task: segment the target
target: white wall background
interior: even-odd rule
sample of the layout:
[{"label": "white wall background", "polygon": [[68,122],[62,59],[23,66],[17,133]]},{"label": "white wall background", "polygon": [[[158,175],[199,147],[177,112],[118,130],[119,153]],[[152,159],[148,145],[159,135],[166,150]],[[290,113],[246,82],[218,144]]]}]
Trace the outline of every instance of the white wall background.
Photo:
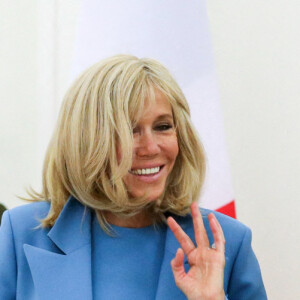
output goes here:
[{"label": "white wall background", "polygon": [[[300,94],[300,39],[300,4],[299,0],[247,1],[230,0],[226,1],[207,0],[214,49],[230,160],[237,207],[238,218],[253,229],[253,245],[260,262],[269,299],[278,299],[294,300],[300,297],[299,279],[300,275],[300,229],[298,225],[300,206],[297,201],[300,197],[300,160],[298,156],[300,151],[300,102],[298,98]],[[1,202],[10,207],[22,204],[14,195],[24,195],[24,188],[29,185],[39,188],[42,160],[44,153],[44,141],[48,139],[51,131],[43,117],[55,118],[61,98],[68,85],[68,79],[72,58],[72,46],[74,41],[79,0],[22,0],[1,0],[0,5],[0,179]],[[36,138],[44,132],[43,141]]]},{"label": "white wall background", "polygon": [[0,2],[0,182],[1,202],[10,207],[20,203],[16,199],[15,194],[20,194],[23,192],[25,185],[38,183],[37,162],[36,158],[37,154],[36,142],[37,132],[37,99],[36,95],[37,83],[37,6],[35,1],[13,1],[5,0]]},{"label": "white wall background", "polygon": [[299,203],[300,197],[300,98],[300,39],[300,2],[295,0],[285,1],[280,0],[266,1],[242,1],[232,0],[226,1],[208,0],[207,2],[215,55],[225,123],[225,129],[232,172],[233,184],[237,202],[237,217],[252,228],[254,237],[253,244],[260,262],[268,294],[270,299],[300,299],[300,229],[299,225],[300,207]]}]

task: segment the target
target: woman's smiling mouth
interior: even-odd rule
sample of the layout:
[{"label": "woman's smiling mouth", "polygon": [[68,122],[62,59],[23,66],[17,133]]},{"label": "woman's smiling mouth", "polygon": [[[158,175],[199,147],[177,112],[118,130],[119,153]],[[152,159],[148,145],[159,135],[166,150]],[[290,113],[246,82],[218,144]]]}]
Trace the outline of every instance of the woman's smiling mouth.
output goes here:
[{"label": "woman's smiling mouth", "polygon": [[159,173],[160,171],[163,167],[163,165],[159,166],[151,168],[132,169],[128,172],[134,175],[143,176],[148,175],[152,176]]}]

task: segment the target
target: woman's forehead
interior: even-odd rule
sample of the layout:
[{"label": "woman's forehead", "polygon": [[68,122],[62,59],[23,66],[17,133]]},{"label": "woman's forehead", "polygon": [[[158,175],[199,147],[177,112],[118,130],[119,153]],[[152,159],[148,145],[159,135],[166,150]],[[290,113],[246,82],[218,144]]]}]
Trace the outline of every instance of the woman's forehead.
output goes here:
[{"label": "woman's forehead", "polygon": [[155,118],[165,119],[167,118],[172,119],[173,117],[173,112],[171,104],[169,98],[159,90],[155,90],[155,92],[151,98],[150,97],[146,97],[142,102],[138,110],[134,113],[133,117],[134,121],[138,122],[140,119]]}]

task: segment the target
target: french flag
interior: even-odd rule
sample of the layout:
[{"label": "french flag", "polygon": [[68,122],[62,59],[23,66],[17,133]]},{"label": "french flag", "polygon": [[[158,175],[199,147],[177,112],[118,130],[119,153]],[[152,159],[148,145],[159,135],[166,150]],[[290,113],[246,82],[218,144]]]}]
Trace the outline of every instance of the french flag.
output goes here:
[{"label": "french flag", "polygon": [[164,64],[171,72],[181,87],[189,103],[193,122],[198,131],[206,152],[207,160],[207,176],[200,201],[200,206],[216,210],[232,217],[236,217],[234,200],[229,163],[226,148],[222,116],[217,85],[208,20],[204,0],[187,1],[183,0],[166,0],[162,1],[144,0],[112,0],[108,1],[90,0],[83,0],[80,11],[72,71],[72,79],[89,66],[102,59],[117,54],[130,54],[140,57],[148,57],[156,59]]}]

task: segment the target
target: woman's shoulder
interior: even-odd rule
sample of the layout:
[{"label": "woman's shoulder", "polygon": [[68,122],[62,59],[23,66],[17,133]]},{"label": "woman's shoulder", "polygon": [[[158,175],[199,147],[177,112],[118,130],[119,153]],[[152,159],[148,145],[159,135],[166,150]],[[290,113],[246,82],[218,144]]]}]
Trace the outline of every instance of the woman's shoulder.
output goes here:
[{"label": "woman's shoulder", "polygon": [[[215,215],[219,222],[223,230],[226,242],[226,246],[228,250],[232,250],[234,251],[238,248],[245,238],[251,240],[251,231],[248,226],[247,226],[238,220],[231,217],[215,211],[208,209],[204,208],[200,208],[201,213],[203,220],[204,225],[208,235],[210,241],[213,242],[211,230],[209,225],[208,216],[211,212]],[[193,239],[194,235],[194,232],[192,216],[189,214],[182,217],[178,216],[174,216],[176,220],[187,234]]]},{"label": "woman's shoulder", "polygon": [[[205,226],[209,226],[208,217],[209,214],[212,213],[215,215],[223,229],[224,230],[226,231],[227,229],[239,232],[244,232],[249,229],[247,226],[238,220],[226,215],[210,209],[204,208],[200,208],[201,213],[203,220]],[[176,216],[172,215],[182,227],[189,227],[193,224],[192,222],[192,218],[191,214],[187,214],[186,216]]]},{"label": "woman's shoulder", "polygon": [[21,205],[10,209],[5,212],[5,217],[3,214],[3,218],[7,217],[11,220],[10,221],[14,226],[18,226],[19,225],[23,227],[35,227],[39,225],[40,225],[40,220],[46,217],[49,211],[50,207],[50,203],[45,201],[37,201],[39,202],[34,202],[27,204]]},{"label": "woman's shoulder", "polygon": [[229,233],[231,234],[244,236],[244,234],[248,231],[250,231],[249,227],[240,221],[227,215],[223,214],[219,212],[204,208],[200,208],[204,223],[208,226],[209,226],[208,220],[208,216],[211,212],[215,215],[221,226],[225,235]]}]

